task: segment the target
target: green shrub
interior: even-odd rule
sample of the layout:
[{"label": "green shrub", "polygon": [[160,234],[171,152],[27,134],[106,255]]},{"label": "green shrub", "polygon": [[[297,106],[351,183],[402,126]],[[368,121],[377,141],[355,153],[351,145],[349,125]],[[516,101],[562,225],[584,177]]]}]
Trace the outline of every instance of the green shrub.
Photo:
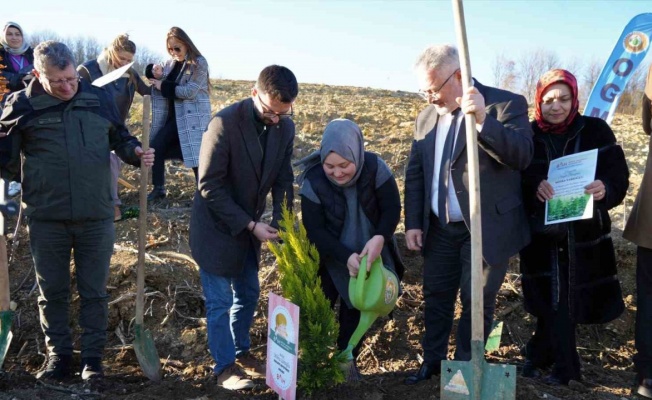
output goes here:
[{"label": "green shrub", "polygon": [[318,275],[319,255],[315,246],[309,242],[304,226],[297,221],[294,213],[284,208],[279,236],[283,243],[279,244],[270,243],[269,248],[276,257],[279,270],[283,296],[300,307],[299,350],[298,387],[308,395],[316,391],[344,381],[344,377],[339,365],[346,360],[338,352],[336,345],[339,327],[332,309],[321,288],[321,282]]}]

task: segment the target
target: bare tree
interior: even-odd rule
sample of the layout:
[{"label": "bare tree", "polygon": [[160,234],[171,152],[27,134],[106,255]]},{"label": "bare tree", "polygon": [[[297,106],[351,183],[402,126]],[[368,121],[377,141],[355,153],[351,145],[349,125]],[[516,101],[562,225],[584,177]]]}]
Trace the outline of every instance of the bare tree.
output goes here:
[{"label": "bare tree", "polygon": [[511,91],[515,89],[517,79],[516,70],[516,63],[512,60],[508,59],[503,53],[497,55],[492,64],[492,69],[494,80],[494,86]]},{"label": "bare tree", "polygon": [[34,33],[27,36],[27,42],[29,43],[30,47],[34,48],[40,43],[47,40],[52,40],[61,41],[61,37],[53,31],[49,30],[45,30],[43,31],[39,31]]},{"label": "bare tree", "polygon": [[641,99],[644,91],[646,79],[646,74],[650,64],[641,64],[632,74],[627,84],[623,90],[620,99],[617,109],[617,112],[632,115],[640,115],[641,109]]},{"label": "bare tree", "polygon": [[[28,37],[28,42],[32,48],[36,47],[40,42],[47,40],[55,40],[63,43],[67,45],[75,58],[76,63],[80,64],[90,60],[96,59],[104,48],[96,38],[80,36],[74,37],[63,38],[54,32],[49,30],[36,32]],[[147,64],[161,62],[164,58],[158,53],[156,53],[143,46],[138,46],[136,54],[134,58],[135,62],[134,67],[139,73],[143,74]]]},{"label": "bare tree", "polygon": [[580,104],[586,105],[588,98],[596,83],[601,73],[604,63],[597,60],[598,59],[594,59],[586,65],[583,73],[581,77],[578,76],[578,80],[582,81],[577,83],[580,84]]},{"label": "bare tree", "polygon": [[163,62],[163,58],[161,54],[154,52],[149,49],[145,47],[138,47],[134,59],[134,69],[141,74],[144,74],[145,68],[148,64]]},{"label": "bare tree", "polygon": [[548,70],[561,67],[561,63],[558,56],[555,52],[539,48],[522,54],[519,58],[518,63],[518,74],[520,81],[521,92],[526,98],[529,104],[532,104],[534,100],[536,85],[540,77]]}]

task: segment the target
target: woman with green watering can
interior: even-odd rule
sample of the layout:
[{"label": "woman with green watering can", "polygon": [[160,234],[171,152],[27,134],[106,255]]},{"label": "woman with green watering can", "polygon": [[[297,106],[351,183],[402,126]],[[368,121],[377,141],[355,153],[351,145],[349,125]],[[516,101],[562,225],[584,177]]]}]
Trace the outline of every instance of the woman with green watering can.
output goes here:
[{"label": "woman with green watering can", "polygon": [[[302,218],[309,239],[318,249],[321,263],[319,272],[323,291],[333,307],[340,298],[338,348],[345,351],[361,319],[360,311],[355,308],[349,295],[349,282],[352,277],[357,277],[360,268],[370,270],[372,263],[382,255],[384,279],[391,287],[393,282],[397,285],[405,270],[398,253],[394,232],[399,221],[401,209],[398,187],[390,169],[384,161],[375,154],[365,151],[361,129],[353,122],[346,119],[336,119],[327,125],[322,138],[320,149],[297,163],[304,166],[304,171],[299,177]],[[355,360],[362,340],[351,350],[353,358],[348,376],[349,380],[360,379]],[[394,303],[398,290],[396,286],[393,296]],[[366,265],[361,265],[361,261],[366,255]],[[383,315],[382,310],[373,315]]]}]

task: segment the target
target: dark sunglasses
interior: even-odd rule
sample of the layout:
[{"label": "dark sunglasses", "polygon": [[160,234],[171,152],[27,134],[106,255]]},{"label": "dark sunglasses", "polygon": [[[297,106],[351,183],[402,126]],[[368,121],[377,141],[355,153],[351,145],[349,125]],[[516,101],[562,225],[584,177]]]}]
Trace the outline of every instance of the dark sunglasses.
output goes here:
[{"label": "dark sunglasses", "polygon": [[174,51],[175,53],[179,53],[181,52],[181,48],[176,46],[171,48],[169,47],[168,46],[168,51],[170,52]]}]

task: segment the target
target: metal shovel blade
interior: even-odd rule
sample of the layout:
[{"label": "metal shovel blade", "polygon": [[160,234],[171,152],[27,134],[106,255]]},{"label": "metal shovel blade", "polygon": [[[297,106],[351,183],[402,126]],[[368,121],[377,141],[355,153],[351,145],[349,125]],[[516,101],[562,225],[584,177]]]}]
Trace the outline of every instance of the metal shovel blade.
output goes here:
[{"label": "metal shovel blade", "polygon": [[498,350],[500,346],[501,339],[503,327],[503,321],[497,322],[498,321],[493,321],[491,332],[488,338],[485,346],[485,350],[488,354]]},{"label": "metal shovel blade", "polygon": [[[478,363],[471,361],[466,362],[460,361],[442,361],[441,378],[441,400],[511,400],[515,399],[516,387],[516,367],[512,365],[496,364],[488,364],[483,359]],[[476,381],[480,381],[481,385],[475,385]]]},{"label": "metal shovel blade", "polygon": [[13,335],[11,331],[11,325],[13,320],[14,312],[12,311],[0,311],[0,369],[3,364],[12,339]]},{"label": "metal shovel blade", "polygon": [[135,338],[133,344],[134,349],[140,366],[145,376],[152,381],[159,381],[161,378],[161,365],[159,356],[157,351],[150,331],[143,329],[143,326],[139,324],[135,324],[134,327]]}]

